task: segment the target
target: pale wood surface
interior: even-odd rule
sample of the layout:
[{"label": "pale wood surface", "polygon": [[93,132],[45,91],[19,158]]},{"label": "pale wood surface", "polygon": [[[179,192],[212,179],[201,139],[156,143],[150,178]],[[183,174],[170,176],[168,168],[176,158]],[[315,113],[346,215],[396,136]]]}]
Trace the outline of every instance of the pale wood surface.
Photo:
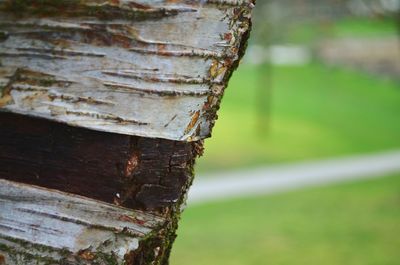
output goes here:
[{"label": "pale wood surface", "polygon": [[21,265],[54,264],[122,264],[126,255],[132,252],[140,251],[139,245],[155,236],[165,224],[164,218],[153,214],[130,210],[112,205],[69,194],[12,182],[0,180],[0,256],[5,260],[6,264]]},{"label": "pale wood surface", "polygon": [[253,6],[252,0],[203,0],[193,1],[179,0],[175,1],[161,0],[88,0],[84,1],[70,0],[44,1],[22,1],[0,0],[0,110],[42,117],[72,125],[110,132],[183,141],[193,141],[209,136],[222,95],[232,71],[236,67],[244,49],[250,26],[250,12]]}]

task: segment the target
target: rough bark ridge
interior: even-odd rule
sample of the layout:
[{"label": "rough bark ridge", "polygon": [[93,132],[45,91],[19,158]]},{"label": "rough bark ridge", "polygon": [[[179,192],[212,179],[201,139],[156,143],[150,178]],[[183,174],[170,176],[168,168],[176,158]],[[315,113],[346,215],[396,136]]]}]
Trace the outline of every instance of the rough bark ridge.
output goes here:
[{"label": "rough bark ridge", "polygon": [[[81,197],[3,180],[0,180],[1,217],[0,236],[0,256],[3,260],[3,264],[22,264],[26,265],[43,264],[62,264],[66,265],[79,264],[139,264],[140,258],[131,263],[130,256],[137,256],[155,262],[163,255],[164,245],[155,234],[163,234],[162,230],[168,220],[160,216],[140,211],[133,211]],[[155,244],[149,245],[149,239]],[[142,246],[146,245],[146,251]]]},{"label": "rough bark ridge", "polygon": [[216,111],[230,75],[238,63],[250,29],[250,14],[254,0],[203,0],[191,1],[183,0],[171,1],[135,0],[0,0],[0,109],[33,116],[42,117],[76,126],[103,131],[139,136],[184,141],[195,141],[209,136],[214,123]]}]

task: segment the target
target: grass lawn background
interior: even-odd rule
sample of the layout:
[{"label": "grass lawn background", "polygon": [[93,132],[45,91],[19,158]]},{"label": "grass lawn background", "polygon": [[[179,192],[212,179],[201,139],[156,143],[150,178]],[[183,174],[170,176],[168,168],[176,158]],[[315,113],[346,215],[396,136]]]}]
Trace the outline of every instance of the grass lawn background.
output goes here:
[{"label": "grass lawn background", "polygon": [[[272,72],[272,80],[268,80],[270,73],[265,65],[259,67],[244,65],[234,75],[224,97],[212,138],[206,140],[204,157],[200,158],[197,168],[198,172],[218,170],[228,170],[265,164],[317,159],[400,148],[400,86],[397,82],[353,70],[326,66],[316,63],[298,67],[273,67]],[[270,81],[272,85],[271,117],[268,132],[261,135],[258,129],[257,101],[259,86],[268,85]]]},{"label": "grass lawn background", "polygon": [[[229,170],[260,165],[335,157],[345,155],[374,152],[400,148],[400,85],[396,82],[352,70],[313,63],[302,67],[273,67],[271,80],[269,68],[242,65],[234,75],[227,90],[212,138],[206,141],[206,153],[197,166],[198,171]],[[304,265],[398,265],[400,258],[400,174],[379,179],[355,182],[320,188],[313,188],[275,195],[211,203],[192,207],[184,211],[178,232],[178,238],[172,250],[171,264],[176,265]],[[339,21],[333,25],[317,27],[308,25],[299,26],[288,34],[292,43],[311,43],[321,37],[395,37],[396,31],[392,20],[374,20],[357,18]],[[261,85],[272,86],[271,120],[267,134],[260,134],[256,103],[260,96],[258,90]]]},{"label": "grass lawn background", "polygon": [[[224,97],[212,138],[206,140],[204,157],[199,160],[197,172],[224,170],[276,163],[318,159],[338,156],[379,151],[400,148],[400,81],[392,81],[358,71],[337,67],[328,67],[316,62],[312,64],[298,67],[274,67],[241,65],[238,71],[234,73]],[[341,38],[345,37],[368,38],[397,37],[396,22],[394,18],[364,18],[350,17],[327,23],[319,21],[293,25],[295,27],[285,32],[288,43],[313,44],[324,38]],[[271,97],[269,131],[261,133],[258,129],[260,126],[257,103],[262,95],[259,90],[272,89]],[[264,16],[255,22],[265,23]],[[255,23],[254,30],[259,29]]]},{"label": "grass lawn background", "polygon": [[172,251],[171,264],[178,265],[261,265],[265,264],[280,265],[336,265],[340,264],[353,265],[398,265],[400,258],[400,174],[379,179],[348,183],[328,187],[316,188],[270,196],[234,200],[225,202],[211,203],[186,209],[183,215],[178,232],[178,237]]},{"label": "grass lawn background", "polygon": [[280,41],[291,43],[311,45],[322,38],[332,39],[337,38],[377,38],[392,37],[397,35],[396,23],[397,23],[395,18],[371,18],[349,17],[334,21],[318,21],[312,20],[307,22],[299,23],[298,22],[286,25],[284,32],[275,32],[283,39]]}]

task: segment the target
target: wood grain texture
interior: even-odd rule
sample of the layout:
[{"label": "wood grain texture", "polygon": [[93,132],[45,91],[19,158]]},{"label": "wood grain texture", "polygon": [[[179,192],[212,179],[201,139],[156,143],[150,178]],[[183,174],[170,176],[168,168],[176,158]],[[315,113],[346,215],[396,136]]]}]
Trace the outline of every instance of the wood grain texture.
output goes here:
[{"label": "wood grain texture", "polygon": [[2,264],[15,265],[85,265],[90,264],[97,265],[117,265],[160,264],[167,254],[166,248],[169,244],[168,228],[169,224],[165,218],[140,211],[129,210],[108,204],[68,194],[11,182],[0,179],[0,255]]},{"label": "wood grain texture", "polygon": [[179,208],[183,198],[193,178],[193,167],[195,158],[201,151],[202,144],[197,142],[187,143],[161,139],[153,139],[95,131],[87,129],[73,127],[44,119],[33,118],[23,115],[0,112],[0,178],[69,192],[131,208],[162,212],[167,212],[173,207]]},{"label": "wood grain texture", "polygon": [[[86,264],[101,265],[166,265],[188,189],[192,181],[194,160],[202,151],[202,139],[210,135],[224,90],[232,73],[244,52],[251,25],[250,18],[254,0],[0,0],[0,180],[0,226],[0,264],[15,265],[82,265]],[[45,188],[61,190],[67,194]],[[42,188],[25,185],[38,185]]]},{"label": "wood grain texture", "polygon": [[[31,117],[12,113],[0,112],[0,178],[60,190],[71,194],[61,198],[56,191],[33,188],[40,191],[31,196],[31,189],[25,184],[18,184],[0,180],[0,259],[7,259],[7,265],[43,264],[86,265],[148,265],[152,264],[167,265],[170,251],[176,235],[176,231],[181,212],[184,207],[187,193],[193,178],[193,166],[195,158],[202,152],[202,142],[182,142],[163,139],[155,139],[109,133],[74,127],[45,119]],[[120,223],[111,221],[115,217],[114,212],[118,212],[120,221],[129,222],[133,216],[126,212],[140,213],[146,217],[133,220],[136,225],[156,224],[150,231],[133,237],[122,236]],[[42,241],[52,242],[65,234],[70,235],[59,242],[62,246],[51,244],[43,246]],[[93,212],[94,224],[85,223],[81,216],[90,216]],[[30,205],[31,211],[20,211],[19,203]],[[90,244],[91,248],[87,249],[75,244],[77,240]],[[70,193],[86,196],[78,203],[68,203],[78,196]],[[108,245],[110,241],[102,241],[107,237],[115,237],[116,243]],[[125,252],[121,261],[122,254],[115,256],[120,248]],[[15,193],[13,186],[24,187]],[[94,204],[92,198],[102,201]],[[55,226],[60,228],[55,231],[50,230]],[[110,213],[110,219],[102,218]],[[41,228],[35,226],[43,221]],[[48,250],[49,245],[56,248]],[[108,207],[99,207],[97,203]],[[54,216],[59,212],[62,216]],[[84,209],[79,206],[84,203]],[[13,192],[12,196],[6,192]],[[18,220],[15,224],[11,220]]]},{"label": "wood grain texture", "polygon": [[103,131],[132,135],[183,141],[195,141],[209,136],[215,120],[221,97],[233,70],[237,67],[244,50],[251,24],[250,15],[254,0],[134,0],[24,0],[0,0],[0,110],[46,118],[71,125]]}]

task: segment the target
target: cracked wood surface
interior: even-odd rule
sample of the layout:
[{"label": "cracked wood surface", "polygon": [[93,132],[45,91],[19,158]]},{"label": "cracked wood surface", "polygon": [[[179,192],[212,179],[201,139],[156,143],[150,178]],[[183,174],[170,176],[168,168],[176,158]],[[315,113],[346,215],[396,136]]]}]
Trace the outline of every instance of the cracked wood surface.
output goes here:
[{"label": "cracked wood surface", "polygon": [[73,127],[43,119],[39,119],[11,113],[0,113],[0,178],[64,191],[96,199],[130,208],[141,209],[149,211],[168,212],[170,208],[180,204],[193,177],[193,166],[195,157],[199,152],[198,148],[202,144],[195,142],[179,142],[163,139],[154,139],[95,131],[87,129]]},{"label": "cracked wood surface", "polygon": [[[123,265],[167,265],[179,218],[193,175],[194,158],[202,153],[202,139],[210,135],[224,90],[232,73],[244,52],[251,25],[250,12],[254,5],[252,0],[0,0],[0,178],[8,180],[0,180],[0,264],[15,265],[74,265]],[[37,185],[45,188],[30,187],[25,184]],[[56,189],[70,194],[45,189]]]},{"label": "cracked wood surface", "polygon": [[179,0],[51,0],[0,0],[0,110],[45,118],[75,126],[123,134],[183,141],[195,141],[209,136],[214,123],[222,94],[233,71],[242,56],[250,27],[250,13],[253,6],[253,0],[199,0],[195,1]]},{"label": "cracked wood surface", "polygon": [[[162,258],[164,241],[159,241],[155,244],[149,244],[153,239],[158,241],[166,226],[166,220],[159,216],[136,210],[130,210],[69,194],[2,180],[0,180],[0,264],[29,265],[48,265],[121,264],[146,264],[142,259],[147,258],[156,264]],[[128,263],[129,259],[134,256],[142,258],[136,260],[136,263]],[[150,250],[142,247],[146,245]]]}]

